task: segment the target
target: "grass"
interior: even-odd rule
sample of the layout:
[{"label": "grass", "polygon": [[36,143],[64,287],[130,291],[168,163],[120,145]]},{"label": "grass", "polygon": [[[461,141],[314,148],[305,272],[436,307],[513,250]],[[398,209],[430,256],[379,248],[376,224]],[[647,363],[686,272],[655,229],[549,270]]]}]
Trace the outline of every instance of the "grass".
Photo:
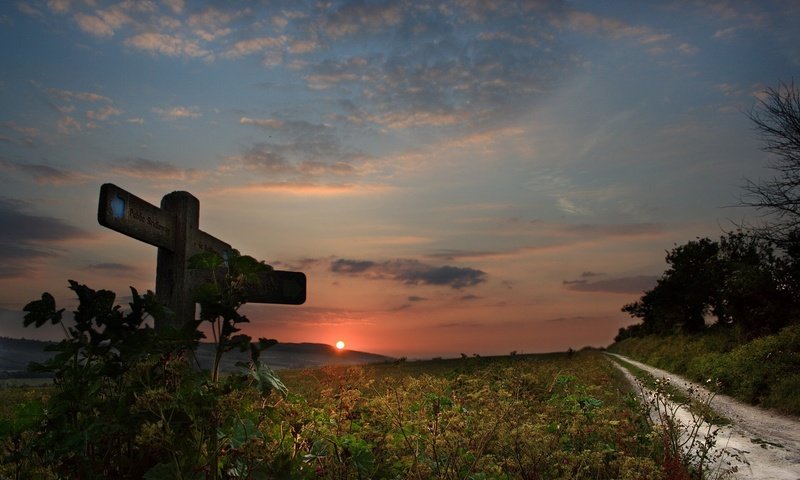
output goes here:
[{"label": "grass", "polygon": [[710,407],[707,402],[701,401],[687,393],[685,389],[676,386],[668,383],[659,382],[657,378],[648,372],[629,362],[617,357],[609,356],[615,362],[619,364],[626,369],[645,387],[651,390],[662,389],[666,395],[669,395],[670,399],[676,403],[683,404],[687,406],[691,412],[698,416],[708,423],[719,426],[731,425],[731,420],[719,414]]},{"label": "grass", "polygon": [[732,330],[712,327],[706,334],[694,335],[653,336],[626,339],[609,347],[609,351],[625,355],[631,358],[686,377],[700,383],[712,382],[720,384],[720,392],[747,403],[773,409],[785,414],[800,416],[800,398],[797,394],[800,389],[800,324],[782,329],[778,334],[761,337],[745,343],[738,343]]},{"label": "grass", "polygon": [[[352,367],[336,366],[279,372],[291,393],[285,398],[272,395],[267,402],[237,406],[245,411],[264,407],[257,433],[236,450],[254,468],[284,469],[291,478],[375,478],[446,479],[577,478],[610,479],[664,478],[662,444],[643,418],[641,407],[621,373],[600,352],[590,350],[572,353],[497,357],[477,357],[419,362],[399,362]],[[6,421],[17,403],[26,401],[25,392],[47,391],[39,389],[9,388],[0,390],[0,405],[10,405],[0,413]],[[8,474],[10,465],[0,466],[0,475]],[[33,467],[35,458],[25,458]]]}]

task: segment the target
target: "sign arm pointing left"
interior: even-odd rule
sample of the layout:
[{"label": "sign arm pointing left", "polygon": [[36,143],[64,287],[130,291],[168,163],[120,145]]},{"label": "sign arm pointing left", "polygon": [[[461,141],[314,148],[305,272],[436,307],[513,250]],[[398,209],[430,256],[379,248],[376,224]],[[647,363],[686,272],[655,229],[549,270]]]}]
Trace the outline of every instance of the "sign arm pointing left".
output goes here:
[{"label": "sign arm pointing left", "polygon": [[[212,251],[225,258],[232,247],[227,243],[199,229],[199,200],[188,192],[173,192],[163,197],[160,208],[115,185],[108,183],[101,185],[98,208],[98,222],[103,226],[151,245],[158,247],[158,257],[156,287],[156,297],[176,313],[175,321],[179,326],[194,319],[195,309],[193,290],[206,280],[196,271],[188,270],[188,259],[199,252]],[[306,276],[301,272],[273,271],[266,273],[259,286],[248,290],[247,301],[253,303],[269,303],[299,305],[306,301]]]}]

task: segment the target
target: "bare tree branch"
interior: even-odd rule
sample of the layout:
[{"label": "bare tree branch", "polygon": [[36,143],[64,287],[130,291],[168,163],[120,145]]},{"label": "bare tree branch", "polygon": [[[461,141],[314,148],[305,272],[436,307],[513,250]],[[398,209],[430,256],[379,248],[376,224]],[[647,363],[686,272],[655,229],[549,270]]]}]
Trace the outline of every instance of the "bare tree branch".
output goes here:
[{"label": "bare tree branch", "polygon": [[748,179],[743,187],[746,193],[742,197],[740,204],[753,207],[763,214],[763,223],[754,229],[759,233],[778,242],[786,238],[789,233],[800,228],[800,91],[792,81],[788,84],[781,83],[778,88],[769,88],[764,92],[764,96],[748,115],[755,126],[763,143],[762,150],[773,155],[766,166],[775,172],[774,178],[757,182]]}]

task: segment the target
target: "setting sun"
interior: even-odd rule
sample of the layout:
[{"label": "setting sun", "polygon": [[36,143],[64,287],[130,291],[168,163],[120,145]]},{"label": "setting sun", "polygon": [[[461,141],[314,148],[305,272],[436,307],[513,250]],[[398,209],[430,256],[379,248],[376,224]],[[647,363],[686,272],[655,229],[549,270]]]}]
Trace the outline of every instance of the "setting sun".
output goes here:
[{"label": "setting sun", "polygon": [[338,350],[343,350],[345,346],[345,344],[342,340],[338,340],[335,345]]}]

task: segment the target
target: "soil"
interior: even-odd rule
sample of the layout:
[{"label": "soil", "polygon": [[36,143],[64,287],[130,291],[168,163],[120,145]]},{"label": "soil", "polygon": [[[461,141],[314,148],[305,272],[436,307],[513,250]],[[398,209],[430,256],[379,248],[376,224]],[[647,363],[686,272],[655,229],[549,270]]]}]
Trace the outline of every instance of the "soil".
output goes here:
[{"label": "soil", "polygon": [[[757,407],[745,404],[726,396],[718,394],[712,399],[711,406],[716,413],[732,421],[730,425],[720,427],[717,437],[717,447],[725,450],[727,459],[738,470],[726,478],[770,480],[800,480],[800,419],[783,415]],[[652,374],[654,377],[668,379],[672,385],[687,391],[691,386],[702,398],[710,394],[706,389],[679,376],[615,354],[608,355],[614,355]],[[612,362],[622,370],[636,390],[640,388],[632,374],[616,362]],[[680,414],[681,420],[685,422],[691,421],[692,417],[687,410]],[[718,471],[722,472],[729,466],[723,462]],[[642,395],[652,395],[650,391],[642,391]],[[746,462],[737,461],[736,457],[742,457]]]}]

